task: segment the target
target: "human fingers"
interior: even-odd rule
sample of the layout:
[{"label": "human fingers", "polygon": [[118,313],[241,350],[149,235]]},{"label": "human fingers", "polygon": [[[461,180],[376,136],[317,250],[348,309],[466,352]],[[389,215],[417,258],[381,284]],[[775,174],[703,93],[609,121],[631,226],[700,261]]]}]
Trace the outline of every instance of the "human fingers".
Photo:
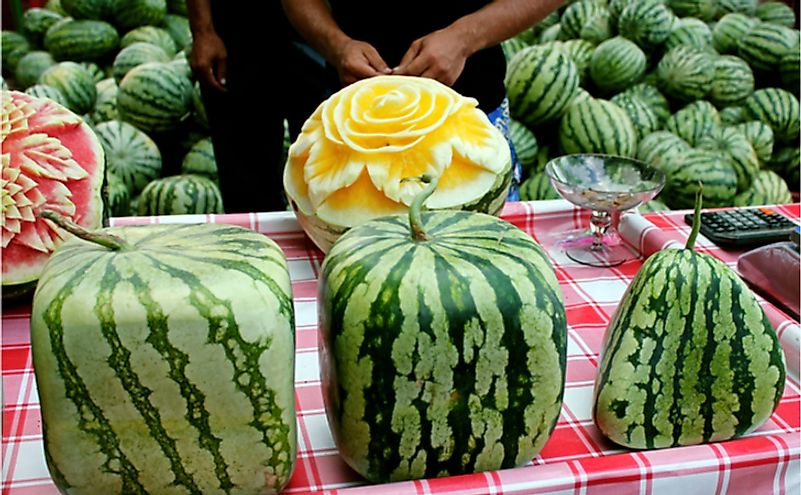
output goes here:
[{"label": "human fingers", "polygon": [[424,46],[422,40],[417,40],[411,44],[402,58],[398,66],[393,69],[393,74],[420,76],[429,67],[429,60],[425,57],[424,50]]},{"label": "human fingers", "polygon": [[401,60],[397,66],[392,70],[395,71],[404,68],[416,58],[420,53],[422,45],[421,40],[417,39],[412,43],[404,54]]},{"label": "human fingers", "polygon": [[222,58],[217,60],[217,64],[215,74],[215,79],[218,85],[224,90],[226,89],[227,85],[226,77],[227,75],[227,58]]},{"label": "human fingers", "polygon": [[362,53],[369,64],[377,73],[386,74],[391,74],[392,70],[388,66],[378,52],[372,45],[365,43],[362,49]]},{"label": "human fingers", "polygon": [[225,52],[218,49],[216,50],[211,46],[207,44],[196,44],[193,48],[190,58],[190,65],[195,75],[201,84],[219,91],[225,91],[224,85],[220,84],[218,78],[220,63],[224,68],[226,57]]},{"label": "human fingers", "polygon": [[[360,42],[354,42],[345,50],[339,66],[339,72],[341,81],[345,84],[349,84],[362,79],[379,75],[385,73],[376,69],[366,54],[369,50],[370,45]],[[374,52],[374,58],[377,57],[380,62],[374,62],[380,67],[386,65],[374,49],[371,50]]]}]

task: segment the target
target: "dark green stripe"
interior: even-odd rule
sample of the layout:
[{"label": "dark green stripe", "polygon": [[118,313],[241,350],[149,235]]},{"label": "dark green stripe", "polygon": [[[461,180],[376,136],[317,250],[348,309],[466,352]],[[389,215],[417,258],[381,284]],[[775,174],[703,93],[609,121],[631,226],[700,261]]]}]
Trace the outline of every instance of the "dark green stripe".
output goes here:
[{"label": "dark green stripe", "polygon": [[[541,110],[542,103],[547,87],[537,91],[532,91],[532,87],[536,88],[544,84],[544,79],[550,83],[555,79],[557,74],[552,75],[543,69],[544,66],[550,67],[556,64],[560,64],[564,63],[562,55],[553,50],[553,51],[538,50],[535,55],[540,55],[536,65],[530,63],[525,66],[527,70],[523,72],[527,78],[521,94],[523,99],[518,106],[521,117],[524,121],[536,121],[548,114],[548,109]],[[535,54],[531,54],[533,59]],[[545,76],[550,76],[547,80]],[[554,56],[556,60],[552,60]]]},{"label": "dark green stripe", "polygon": [[[484,446],[483,438],[476,438],[474,447],[470,445],[472,427],[469,416],[468,396],[475,391],[476,385],[475,363],[478,358],[474,355],[471,363],[465,361],[464,330],[466,322],[462,316],[479,314],[470,292],[470,281],[462,275],[444,258],[435,252],[435,272],[442,306],[446,308],[453,308],[456,318],[448,318],[448,330],[453,344],[457,349],[460,358],[453,370],[453,388],[457,393],[454,405],[448,416],[448,423],[451,427],[454,441],[454,454],[439,467],[453,473],[466,472],[475,462],[477,456]],[[437,463],[430,463],[427,476],[437,475],[438,470],[433,468]],[[471,452],[467,459],[462,459],[463,453]]]},{"label": "dark green stripe", "polygon": [[[567,63],[575,65],[569,58],[563,57],[558,65],[551,66],[554,72],[553,76],[542,89],[536,108],[540,111],[540,119],[545,120],[552,118],[558,114],[576,94],[575,88],[577,88],[577,73],[575,69],[571,71],[566,68]],[[547,107],[542,108],[542,102],[548,102]]]},{"label": "dark green stripe", "polygon": [[[268,386],[266,377],[262,375],[259,360],[263,353],[271,347],[272,339],[266,337],[256,342],[248,342],[241,335],[230,301],[217,298],[195,274],[177,267],[171,266],[152,256],[147,256],[154,267],[182,281],[190,290],[189,302],[208,323],[208,343],[221,346],[226,356],[233,365],[234,375],[232,379],[235,386],[250,402],[254,419],[248,424],[261,433],[264,445],[274,445],[290,438],[290,425],[284,424],[280,421],[283,412],[277,404],[275,394]],[[287,448],[273,448],[273,453],[269,461],[270,466],[284,466],[287,473],[294,460],[280,458]],[[288,323],[294,329],[294,319]]]},{"label": "dark green stripe", "polygon": [[132,404],[140,414],[152,438],[158,445],[170,464],[175,484],[185,487],[189,493],[200,495],[201,492],[191,474],[186,471],[175,441],[168,433],[162,424],[160,413],[149,401],[152,390],[142,384],[138,376],[131,368],[131,353],[123,344],[117,331],[113,306],[113,294],[121,277],[114,268],[113,263],[107,262],[105,272],[101,279],[94,312],[100,325],[100,329],[110,349],[110,355],[106,362],[114,372]]},{"label": "dark green stripe", "polygon": [[[397,467],[402,460],[398,448],[402,436],[393,430],[391,416],[395,407],[394,382],[397,372],[392,363],[373,361],[371,383],[364,391],[365,408],[364,419],[368,425],[375,425],[369,432],[369,461],[368,470],[376,479],[388,480],[392,467]],[[413,263],[414,249],[405,250],[398,246],[403,254],[387,273],[383,289],[372,303],[370,313],[374,317],[364,323],[362,344],[359,350],[359,357],[391,356],[393,344],[397,338],[405,316],[401,311],[400,294],[397,288]],[[374,252],[365,257],[356,269],[349,271],[348,277],[332,297],[334,304],[330,321],[330,350],[335,348],[335,339],[345,331],[338,325],[346,320],[345,316],[349,299],[346,295],[351,293],[359,284],[364,282],[371,268],[382,264],[381,259],[389,252]],[[340,404],[348,399],[348,391],[339,381]],[[421,425],[426,422],[424,408],[419,404],[414,404],[421,419]],[[428,327],[421,322],[419,331],[426,331]]]},{"label": "dark green stripe", "polygon": [[[740,408],[736,411],[732,411],[733,415],[737,418],[736,435],[742,435],[753,423],[753,393],[755,389],[755,378],[744,365],[743,356],[746,356],[746,351],[742,336],[739,331],[730,342],[732,349],[729,365],[734,370],[732,388],[738,396]],[[739,300],[741,292],[740,287],[732,287],[733,306],[731,312],[738,330],[747,328],[744,321],[745,311],[749,311],[753,308],[742,308]],[[775,354],[771,359],[771,364],[776,363]],[[779,395],[783,387],[777,387]],[[782,375],[780,384],[783,384],[784,377]],[[771,328],[769,323],[763,328]],[[783,369],[779,359],[779,369]],[[767,318],[763,314],[763,321]]]},{"label": "dark green stripe", "polygon": [[[658,364],[663,360],[675,361],[676,356],[664,355],[665,344],[670,341],[675,341],[674,336],[668,334],[667,323],[663,321],[661,324],[662,336],[648,331],[652,330],[640,328],[642,335],[649,332],[649,336],[655,341],[656,345],[648,365],[653,372],[651,376],[653,381],[660,383],[659,391],[655,394],[653,384],[645,384],[642,388],[646,393],[646,401],[643,408],[643,425],[647,448],[655,448],[654,440],[659,433],[654,421],[658,413],[656,403],[657,398],[665,393],[665,377],[659,376],[656,372]],[[651,269],[643,277],[645,283],[652,287],[652,277],[662,270],[668,269],[667,279],[671,281],[681,279],[681,273],[676,273],[675,265],[669,269],[664,262],[660,264],[651,265]],[[669,299],[668,293],[669,285],[664,285],[656,298],[652,295],[647,304],[651,307],[669,307],[678,301]],[[673,393],[677,393],[674,388]]]},{"label": "dark green stripe", "polygon": [[[706,291],[698,298],[706,303],[701,309],[705,312],[707,343],[704,349],[700,370],[699,382],[696,388],[698,392],[705,396],[705,400],[701,405],[699,414],[704,419],[703,434],[703,441],[707,443],[715,432],[712,423],[716,400],[713,394],[713,390],[716,378],[712,369],[713,358],[718,345],[723,344],[715,335],[715,329],[718,325],[715,320],[720,312],[731,312],[733,318],[736,313],[736,304],[729,308],[720,306],[719,296],[721,292],[721,276],[717,272],[721,269],[712,265],[707,259],[696,256],[696,266],[699,271],[703,264],[713,275],[707,278],[704,285]],[[738,337],[735,332],[735,338],[729,340],[729,344]],[[734,296],[733,291],[730,296]]]},{"label": "dark green stripe", "polygon": [[[583,142],[581,145],[583,149],[589,143],[589,149],[584,149],[581,151],[595,151],[600,152],[603,148],[603,138],[600,134],[600,125],[598,117],[598,113],[603,104],[596,102],[591,102],[588,106],[589,110],[584,115],[579,114],[580,129],[584,131],[584,135],[576,133]],[[592,124],[588,126],[588,120]]]},{"label": "dark green stripe", "polygon": [[[504,410],[494,405],[494,395],[491,391],[484,400],[487,407],[491,407],[503,412],[503,434],[501,441],[504,446],[503,468],[515,467],[516,457],[518,453],[518,439],[526,435],[525,405],[530,404],[533,399],[531,392],[536,385],[531,375],[520,369],[521,363],[527,363],[529,347],[520,324],[519,313],[522,303],[520,296],[506,273],[496,264],[487,262],[488,255],[494,260],[505,259],[527,272],[526,280],[539,281],[542,277],[534,266],[522,263],[507,247],[496,244],[483,245],[473,253],[462,245],[453,245],[449,253],[453,258],[463,260],[472,265],[480,268],[494,291],[500,313],[503,317],[504,327],[502,341],[509,356],[506,372],[509,406]],[[552,341],[559,352],[559,360],[562,381],[558,398],[559,403],[563,395],[566,361],[566,322],[559,294],[544,283],[535,283],[536,287],[534,294],[536,299],[535,306],[539,309],[550,313],[553,322]],[[545,258],[542,252],[533,250],[541,265],[550,266],[550,261]],[[534,442],[542,435],[549,435],[554,425],[547,431],[540,431]],[[443,242],[440,246],[447,247]]]},{"label": "dark green stripe", "polygon": [[[704,308],[699,308],[699,292],[692,289],[699,286],[699,276],[697,258],[690,253],[682,253],[678,257],[680,262],[685,262],[679,265],[682,269],[681,276],[677,276],[672,279],[675,286],[675,294],[689,293],[688,313],[680,316],[684,323],[683,333],[675,337],[679,340],[675,363],[683,363],[686,359],[686,354],[694,349],[692,341],[693,333],[693,324],[697,310],[704,311]],[[670,408],[670,416],[673,427],[673,446],[680,445],[679,439],[682,433],[681,422],[684,417],[681,408],[683,397],[681,393],[681,382],[685,377],[684,368],[680,367],[673,376],[673,402]],[[689,269],[683,264],[689,265]],[[673,300],[673,304],[678,303]]]},{"label": "dark green stripe", "polygon": [[[139,480],[139,471],[122,451],[119,440],[103,410],[92,399],[90,391],[79,374],[76,365],[69,359],[64,341],[64,329],[61,322],[64,304],[85,276],[87,271],[99,259],[94,257],[81,267],[76,267],[75,273],[64,285],[64,289],[57,293],[42,315],[44,321],[50,336],[50,345],[57,364],[60,376],[63,381],[67,398],[74,403],[79,417],[77,427],[92,437],[99,450],[107,458],[101,469],[107,473],[113,473],[120,476],[122,484],[121,489],[122,493],[140,495],[146,495],[146,490]],[[66,479],[54,462],[49,467],[55,479]],[[45,440],[48,435],[45,429]],[[65,483],[62,488],[70,485]]]},{"label": "dark green stripe", "polygon": [[[190,361],[190,356],[170,344],[168,317],[163,311],[157,301],[152,298],[152,288],[135,273],[129,280],[135,291],[137,299],[147,312],[147,320],[150,333],[146,340],[153,348],[157,350],[169,367],[169,376],[178,386],[182,397],[186,400],[187,406],[185,418],[198,432],[198,445],[210,453],[215,465],[215,474],[219,482],[219,488],[229,494],[234,486],[227,471],[227,465],[220,450],[221,440],[212,433],[209,420],[210,415],[205,405],[206,396],[197,386],[190,381],[186,374],[186,367]],[[173,454],[179,458],[177,451]],[[157,440],[161,437],[154,435]]]}]

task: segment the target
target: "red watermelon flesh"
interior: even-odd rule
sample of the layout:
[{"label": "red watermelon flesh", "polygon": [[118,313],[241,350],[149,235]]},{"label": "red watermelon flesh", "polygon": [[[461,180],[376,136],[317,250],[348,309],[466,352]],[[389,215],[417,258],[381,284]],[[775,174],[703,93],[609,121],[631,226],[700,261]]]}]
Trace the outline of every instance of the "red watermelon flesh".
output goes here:
[{"label": "red watermelon flesh", "polygon": [[2,223],[2,275],[3,297],[17,295],[21,287],[32,287],[51,253],[66,234],[48,220],[40,219],[37,215],[40,210],[47,209],[58,212],[84,227],[93,229],[101,227],[103,208],[101,192],[105,167],[104,151],[93,130],[77,115],[49,99],[37,98],[17,91],[2,91],[2,115],[0,119],[0,146],[2,153],[2,201],[0,215]]}]

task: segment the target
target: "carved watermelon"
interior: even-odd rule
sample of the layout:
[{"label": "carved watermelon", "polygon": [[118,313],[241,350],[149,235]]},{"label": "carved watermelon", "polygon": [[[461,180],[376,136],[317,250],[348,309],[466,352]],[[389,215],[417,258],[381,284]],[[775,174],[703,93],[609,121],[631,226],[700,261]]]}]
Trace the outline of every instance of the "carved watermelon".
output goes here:
[{"label": "carved watermelon", "polygon": [[511,181],[511,158],[509,146],[503,135],[477,107],[477,102],[432,79],[404,76],[379,76],[362,80],[341,90],[322,103],[304,125],[301,133],[289,149],[284,175],[285,192],[301,226],[321,250],[327,251],[341,234],[350,228],[380,216],[407,212],[410,204],[423,188],[418,183],[404,179],[425,174],[440,178],[439,186],[426,205],[431,209],[470,210],[497,215],[503,206]]},{"label": "carved watermelon", "polygon": [[53,210],[88,228],[101,227],[103,213],[101,190],[104,172],[104,151],[93,131],[80,117],[51,100],[37,98],[20,92],[2,91],[2,114],[0,122],[0,145],[2,149],[2,206],[0,213],[2,228],[2,295],[4,299],[21,295],[33,288],[49,255],[62,240],[63,233],[48,220],[38,218],[37,213],[43,209]]}]

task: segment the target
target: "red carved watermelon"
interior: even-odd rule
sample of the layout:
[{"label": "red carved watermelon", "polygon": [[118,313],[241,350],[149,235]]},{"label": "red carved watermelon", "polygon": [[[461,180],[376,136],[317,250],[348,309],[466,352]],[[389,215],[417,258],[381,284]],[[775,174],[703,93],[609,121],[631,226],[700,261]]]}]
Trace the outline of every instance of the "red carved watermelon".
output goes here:
[{"label": "red carved watermelon", "polygon": [[48,257],[62,239],[63,233],[48,220],[40,219],[37,214],[42,209],[55,210],[88,229],[102,226],[103,206],[101,193],[105,164],[103,148],[93,131],[80,117],[51,100],[38,98],[17,91],[2,91],[2,115],[0,119],[0,145],[2,149],[2,190],[0,216],[2,227],[2,295],[4,299],[21,295],[33,288]]}]

